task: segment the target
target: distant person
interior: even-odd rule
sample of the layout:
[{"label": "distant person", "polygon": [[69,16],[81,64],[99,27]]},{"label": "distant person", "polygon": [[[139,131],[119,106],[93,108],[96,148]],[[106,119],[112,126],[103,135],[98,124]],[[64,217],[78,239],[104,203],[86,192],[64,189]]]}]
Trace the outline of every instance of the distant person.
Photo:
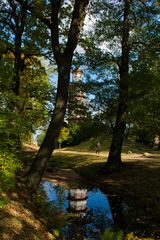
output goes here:
[{"label": "distant person", "polygon": [[96,145],[96,155],[98,156],[100,152],[100,145],[99,141]]}]

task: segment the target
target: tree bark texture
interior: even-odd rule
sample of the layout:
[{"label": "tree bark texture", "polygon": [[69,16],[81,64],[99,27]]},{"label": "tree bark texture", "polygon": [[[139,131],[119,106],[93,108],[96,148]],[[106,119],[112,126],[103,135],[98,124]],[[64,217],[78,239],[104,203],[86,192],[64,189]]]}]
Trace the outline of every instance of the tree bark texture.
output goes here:
[{"label": "tree bark texture", "polygon": [[66,112],[66,108],[68,97],[68,90],[70,71],[69,72],[70,66],[64,66],[64,70],[59,73],[58,82],[58,87],[57,92],[56,103],[54,111],[48,128],[44,139],[34,160],[31,167],[27,174],[28,179],[29,177],[29,182],[34,191],[35,190],[36,190],[42,177],[47,165],[47,163],[51,155],[57,144],[57,140],[61,129],[63,124],[65,112]]},{"label": "tree bark texture", "polygon": [[15,44],[15,50],[14,54],[15,58],[14,63],[13,78],[13,81],[12,88],[13,91],[18,97],[20,88],[20,83],[21,67],[21,38],[20,36],[16,37],[18,36],[15,37],[20,39],[16,39]]},{"label": "tree bark texture", "polygon": [[[47,165],[47,163],[51,155],[57,144],[57,140],[61,130],[63,124],[68,98],[68,91],[70,79],[71,66],[73,54],[78,42],[78,36],[82,27],[84,21],[84,17],[86,12],[86,8],[90,0],[75,0],[74,8],[72,18],[68,35],[68,39],[67,44],[62,54],[59,42],[59,37],[58,24],[59,22],[58,17],[61,4],[61,0],[55,0],[51,2],[51,18],[49,22],[42,18],[38,18],[42,21],[50,28],[51,32],[51,39],[53,52],[58,68],[58,83],[56,99],[55,108],[47,131],[46,135],[34,160],[30,169],[27,174],[30,186],[34,192],[37,188],[40,182]],[[34,10],[32,13],[34,14]]]},{"label": "tree bark texture", "polygon": [[113,137],[112,140],[109,154],[107,162],[107,167],[111,168],[109,169],[114,169],[118,168],[122,165],[121,154],[124,137],[125,130],[126,126],[126,117],[127,113],[128,97],[128,92],[129,72],[129,22],[130,8],[131,0],[124,0],[124,16],[122,34],[122,50],[121,63],[119,69],[120,76],[119,87],[119,103],[117,113],[116,121],[113,133]]},{"label": "tree bark texture", "polygon": [[15,56],[14,63],[13,78],[12,89],[14,93],[18,96],[19,95],[20,87],[20,79],[21,73],[24,69],[23,68],[23,60],[21,54],[22,37],[24,30],[25,25],[27,16],[27,11],[22,5],[20,12],[19,11],[16,3],[13,2],[15,1],[10,0],[9,2],[12,10],[11,15],[14,20],[15,23],[13,24],[14,23],[10,21],[10,26],[15,35],[14,58]]}]

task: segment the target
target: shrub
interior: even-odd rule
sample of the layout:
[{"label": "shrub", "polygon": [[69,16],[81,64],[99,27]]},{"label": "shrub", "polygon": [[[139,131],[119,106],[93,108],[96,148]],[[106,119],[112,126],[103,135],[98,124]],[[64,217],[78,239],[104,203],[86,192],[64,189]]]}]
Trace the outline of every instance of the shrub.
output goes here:
[{"label": "shrub", "polygon": [[0,188],[6,190],[10,189],[10,188],[14,187],[15,183],[15,172],[19,169],[21,168],[21,164],[18,160],[15,154],[10,152],[9,150],[5,149],[1,150],[0,151]]},{"label": "shrub", "polygon": [[122,231],[114,232],[107,229],[106,229],[102,237],[102,240],[122,240],[123,238],[123,232]]}]

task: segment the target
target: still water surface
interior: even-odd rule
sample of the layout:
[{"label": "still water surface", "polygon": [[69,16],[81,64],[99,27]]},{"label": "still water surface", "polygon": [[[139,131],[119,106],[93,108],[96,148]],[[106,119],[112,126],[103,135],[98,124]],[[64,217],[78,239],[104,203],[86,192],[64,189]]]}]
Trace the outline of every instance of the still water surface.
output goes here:
[{"label": "still water surface", "polygon": [[[45,180],[42,184],[43,189],[45,193],[49,207],[49,211],[51,211],[51,220],[57,221],[53,224],[58,232],[57,240],[98,240],[107,239],[122,240],[127,233],[134,233],[141,237],[156,237],[152,239],[160,239],[159,234],[159,230],[154,232],[152,229],[150,231],[150,217],[148,222],[137,221],[137,217],[142,213],[142,209],[139,209],[134,201],[130,199],[124,199],[118,198],[110,195],[109,202],[107,197],[101,190],[97,188],[93,188],[83,185],[84,186],[78,185],[71,188],[67,188],[63,186],[57,185]],[[108,236],[112,233],[112,238]],[[137,212],[141,210],[141,213]]]},{"label": "still water surface", "polygon": [[105,229],[109,229],[113,227],[113,219],[108,200],[106,195],[101,192],[98,188],[86,189],[88,188],[78,188],[67,189],[62,186],[56,185],[50,182],[46,181],[43,184],[43,188],[47,196],[47,201],[53,205],[53,207],[69,216],[71,215],[73,217],[69,217],[70,221],[67,221],[63,226],[61,230],[61,237],[58,239],[65,239],[69,240],[76,239],[74,240],[89,239],[96,240],[100,239]]}]

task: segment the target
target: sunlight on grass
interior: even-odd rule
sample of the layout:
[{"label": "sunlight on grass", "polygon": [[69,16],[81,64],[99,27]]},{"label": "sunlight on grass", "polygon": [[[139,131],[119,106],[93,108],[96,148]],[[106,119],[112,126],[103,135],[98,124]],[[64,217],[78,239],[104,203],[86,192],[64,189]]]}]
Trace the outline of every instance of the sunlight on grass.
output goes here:
[{"label": "sunlight on grass", "polygon": [[76,153],[78,154],[72,154],[65,152],[58,153],[57,151],[52,157],[49,162],[49,165],[54,166],[56,166],[56,168],[71,168],[76,169],[82,167],[88,166],[92,164],[100,163],[104,163],[106,161],[106,157],[102,156],[104,157],[98,156],[100,157],[89,155],[83,155]]}]

